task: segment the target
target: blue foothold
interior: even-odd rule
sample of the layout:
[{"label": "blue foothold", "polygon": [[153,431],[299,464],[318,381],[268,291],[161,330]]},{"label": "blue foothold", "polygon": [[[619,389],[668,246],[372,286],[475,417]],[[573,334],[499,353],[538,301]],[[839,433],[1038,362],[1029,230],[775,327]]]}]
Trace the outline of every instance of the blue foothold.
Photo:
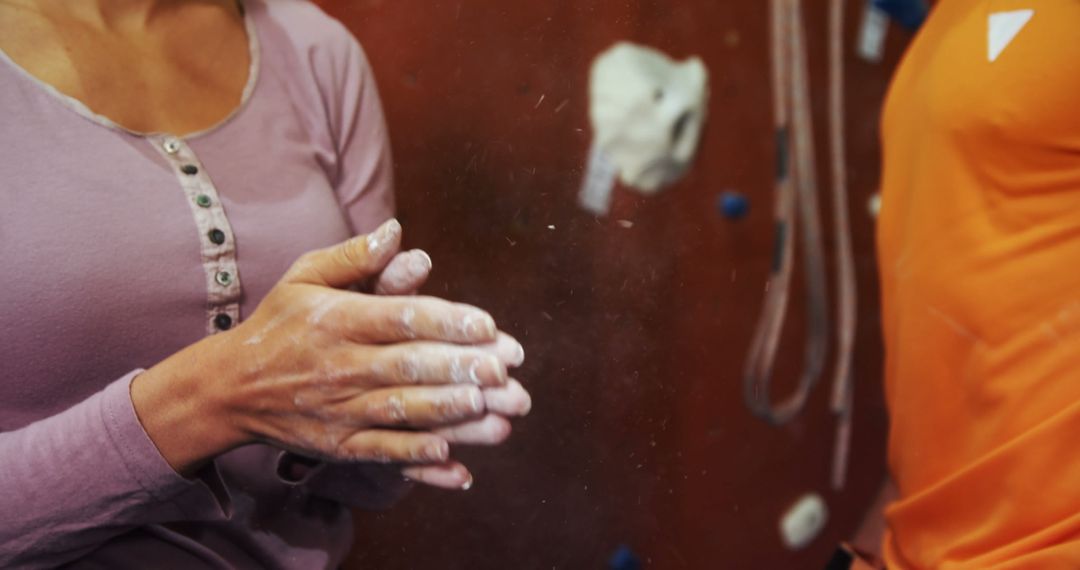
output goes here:
[{"label": "blue foothold", "polygon": [[608,562],[608,566],[610,570],[641,570],[641,564],[637,557],[627,545],[620,545],[611,556]]},{"label": "blue foothold", "polygon": [[929,10],[926,0],[872,0],[873,6],[885,12],[905,28],[910,31],[916,31],[927,18]]},{"label": "blue foothold", "polygon": [[733,220],[737,220],[746,216],[749,211],[749,201],[743,194],[736,192],[723,192],[718,199],[718,207],[726,218]]}]

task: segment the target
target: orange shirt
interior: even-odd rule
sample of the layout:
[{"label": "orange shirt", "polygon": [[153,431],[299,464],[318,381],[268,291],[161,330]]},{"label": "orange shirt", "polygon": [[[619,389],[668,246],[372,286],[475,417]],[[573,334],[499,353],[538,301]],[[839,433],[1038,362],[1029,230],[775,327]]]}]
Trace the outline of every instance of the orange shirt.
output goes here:
[{"label": "orange shirt", "polygon": [[922,568],[1035,569],[1080,568],[1080,0],[941,0],[916,37],[893,81],[883,117],[884,166],[879,240],[886,346],[886,395],[892,420],[888,459],[902,497],[885,511],[889,527],[884,546],[890,569]]}]

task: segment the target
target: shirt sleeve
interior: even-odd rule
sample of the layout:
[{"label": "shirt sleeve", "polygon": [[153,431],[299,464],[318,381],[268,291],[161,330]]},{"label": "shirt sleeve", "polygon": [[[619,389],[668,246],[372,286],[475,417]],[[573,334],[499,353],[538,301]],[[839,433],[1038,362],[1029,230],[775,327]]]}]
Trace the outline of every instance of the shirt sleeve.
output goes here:
[{"label": "shirt sleeve", "polygon": [[176,473],[161,455],[140,424],[130,398],[130,382],[141,370],[127,374],[86,400],[61,413],[10,432],[0,434],[0,567],[53,567],[78,559],[104,542],[135,527],[177,521],[216,520],[229,517],[230,504],[212,463],[199,478],[187,479]]},{"label": "shirt sleeve", "polygon": [[332,181],[339,202],[354,234],[367,233],[394,215],[395,200],[391,147],[381,102],[373,73],[364,51],[352,35],[344,31],[333,59],[336,69],[332,72],[333,80],[326,98],[331,102],[329,109],[331,129],[337,154],[337,169]]}]

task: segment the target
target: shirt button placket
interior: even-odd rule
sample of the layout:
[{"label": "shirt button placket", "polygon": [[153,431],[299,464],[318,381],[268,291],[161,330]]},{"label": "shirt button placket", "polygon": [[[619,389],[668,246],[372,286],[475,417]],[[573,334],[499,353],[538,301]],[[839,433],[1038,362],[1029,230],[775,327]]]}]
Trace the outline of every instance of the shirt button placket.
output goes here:
[{"label": "shirt button placket", "polygon": [[165,136],[158,141],[160,150],[175,172],[179,183],[188,197],[191,212],[200,231],[200,250],[207,281],[208,308],[207,313],[207,332],[211,334],[231,329],[239,319],[240,282],[236,269],[235,249],[231,237],[232,229],[213,183],[204,171],[193,151],[176,136]]}]

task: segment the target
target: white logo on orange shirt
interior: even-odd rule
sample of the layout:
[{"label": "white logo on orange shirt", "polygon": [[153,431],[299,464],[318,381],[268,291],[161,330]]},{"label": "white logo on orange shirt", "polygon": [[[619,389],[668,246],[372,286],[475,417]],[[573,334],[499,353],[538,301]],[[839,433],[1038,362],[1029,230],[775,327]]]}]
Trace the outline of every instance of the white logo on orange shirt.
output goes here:
[{"label": "white logo on orange shirt", "polygon": [[1027,9],[993,13],[989,15],[988,48],[988,60],[993,63],[1033,16],[1034,10]]}]

